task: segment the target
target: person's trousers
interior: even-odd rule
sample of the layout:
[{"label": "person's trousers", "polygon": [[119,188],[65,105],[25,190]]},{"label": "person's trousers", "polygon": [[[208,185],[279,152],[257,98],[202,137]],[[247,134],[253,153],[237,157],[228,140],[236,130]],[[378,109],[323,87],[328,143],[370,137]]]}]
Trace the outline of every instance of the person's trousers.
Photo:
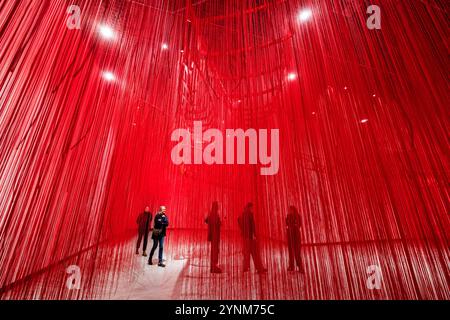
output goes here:
[{"label": "person's trousers", "polygon": [[143,251],[145,252],[147,247],[148,239],[148,232],[139,231],[137,243],[136,248],[137,251],[140,247],[142,239],[143,239]]},{"label": "person's trousers", "polygon": [[220,245],[220,241],[216,241],[215,240],[211,241],[211,267],[214,267],[218,265]]},{"label": "person's trousers", "polygon": [[259,250],[257,241],[254,239],[244,239],[244,270],[248,270],[250,267],[250,257],[252,257],[256,269],[259,270],[265,269],[262,263],[260,252]]},{"label": "person's trousers", "polygon": [[303,267],[301,265],[301,249],[300,236],[300,232],[297,230],[289,230],[288,233],[288,240],[289,262],[289,267],[294,269],[295,263],[299,268]]},{"label": "person's trousers", "polygon": [[156,238],[158,239],[153,238],[153,244],[150,255],[149,259],[149,263],[152,259],[153,255],[155,251],[159,244],[159,248],[158,259],[159,263],[162,263],[163,259],[163,255],[164,239],[166,237],[162,236],[160,237]]}]

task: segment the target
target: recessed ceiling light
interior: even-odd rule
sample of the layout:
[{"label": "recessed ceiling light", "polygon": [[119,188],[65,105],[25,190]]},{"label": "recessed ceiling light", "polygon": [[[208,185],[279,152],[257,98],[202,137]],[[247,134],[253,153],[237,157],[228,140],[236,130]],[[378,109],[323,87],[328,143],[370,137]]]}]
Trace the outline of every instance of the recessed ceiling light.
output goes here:
[{"label": "recessed ceiling light", "polygon": [[113,29],[110,27],[106,25],[100,25],[98,29],[99,32],[102,38],[109,40],[111,40],[115,38],[115,34]]},{"label": "recessed ceiling light", "polygon": [[162,50],[168,50],[169,47],[167,43],[163,43],[161,47]]},{"label": "recessed ceiling light", "polygon": [[303,11],[302,9],[298,15],[298,20],[301,22],[305,22],[312,18],[312,10],[310,9],[303,9]]},{"label": "recessed ceiling light", "polygon": [[297,79],[297,74],[293,72],[289,73],[287,77],[289,81],[293,81]]},{"label": "recessed ceiling light", "polygon": [[363,119],[359,122],[363,123],[363,124],[368,122],[370,120],[366,119]]},{"label": "recessed ceiling light", "polygon": [[102,76],[106,81],[111,82],[115,81],[115,76],[112,72],[106,71],[102,73]]}]

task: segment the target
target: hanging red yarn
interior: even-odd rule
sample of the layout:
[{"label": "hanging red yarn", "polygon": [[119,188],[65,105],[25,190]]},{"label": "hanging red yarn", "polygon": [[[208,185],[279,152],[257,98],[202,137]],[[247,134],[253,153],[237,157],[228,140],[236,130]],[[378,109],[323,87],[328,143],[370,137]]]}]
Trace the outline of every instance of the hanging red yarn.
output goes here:
[{"label": "hanging red yarn", "polygon": [[[49,1],[3,0],[0,5],[0,298],[82,299],[112,297],[119,280],[143,268],[134,255],[135,219],[147,204],[153,211],[165,204],[170,220],[165,253],[169,262],[183,256],[187,261],[172,297],[184,299],[450,299],[449,283],[448,104],[448,8],[445,1],[349,0],[324,1],[276,0],[217,1],[211,0]],[[203,130],[217,129],[225,135],[226,129],[279,129],[279,169],[276,175],[260,175],[261,164],[173,164],[171,133],[177,128],[193,129],[194,121],[202,121]],[[247,202],[253,202],[257,233],[268,276],[242,275],[242,251],[238,220]],[[301,242],[304,276],[287,273],[286,216],[290,205],[296,206],[301,217]],[[220,261],[225,275],[211,278],[205,219],[213,201],[218,201],[222,222]],[[369,290],[366,284],[368,266],[380,266],[383,277],[381,290]],[[72,264],[80,267],[82,278],[81,290],[68,290],[66,268]],[[381,30],[367,28],[367,6],[378,5],[381,10]],[[80,28],[67,28],[76,11],[66,12],[70,4],[80,7]]]}]

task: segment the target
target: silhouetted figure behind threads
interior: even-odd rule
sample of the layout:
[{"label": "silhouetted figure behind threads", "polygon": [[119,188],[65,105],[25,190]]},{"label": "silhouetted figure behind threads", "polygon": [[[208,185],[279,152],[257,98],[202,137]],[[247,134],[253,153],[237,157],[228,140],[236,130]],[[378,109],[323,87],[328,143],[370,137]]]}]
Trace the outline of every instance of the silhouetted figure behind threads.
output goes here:
[{"label": "silhouetted figure behind threads", "polygon": [[222,271],[218,266],[219,253],[220,247],[220,235],[221,221],[220,217],[218,213],[218,202],[214,201],[212,205],[211,212],[210,210],[208,217],[204,220],[208,225],[208,241],[211,242],[211,250],[210,257],[211,261],[210,264],[210,268],[211,273],[221,273]]},{"label": "silhouetted figure behind threads", "polygon": [[138,238],[136,246],[136,254],[139,254],[139,250],[142,239],[143,239],[143,256],[147,256],[146,251],[148,239],[148,235],[152,219],[152,215],[150,211],[149,207],[146,207],[144,211],[138,217],[136,221],[136,222],[138,226]]},{"label": "silhouetted figure behind threads", "polygon": [[287,234],[288,241],[289,259],[289,266],[288,271],[294,271],[296,264],[300,272],[304,272],[301,262],[301,240],[300,236],[301,218],[296,207],[290,205],[288,214],[286,218]]},{"label": "silhouetted figure behind threads", "polygon": [[249,271],[250,265],[250,256],[252,257],[256,269],[261,273],[267,272],[262,263],[257,241],[256,236],[256,230],[253,212],[253,203],[248,203],[245,207],[242,215],[238,218],[238,222],[243,239],[244,255],[244,267],[243,271],[245,272]]},{"label": "silhouetted figure behind threads", "polygon": [[165,264],[163,264],[163,255],[164,239],[166,235],[166,229],[169,224],[168,218],[166,214],[166,210],[165,206],[161,206],[159,212],[155,215],[153,233],[152,232],[153,245],[150,254],[148,262],[149,265],[153,265],[152,261],[153,255],[159,244],[158,262],[158,266],[165,267]]}]

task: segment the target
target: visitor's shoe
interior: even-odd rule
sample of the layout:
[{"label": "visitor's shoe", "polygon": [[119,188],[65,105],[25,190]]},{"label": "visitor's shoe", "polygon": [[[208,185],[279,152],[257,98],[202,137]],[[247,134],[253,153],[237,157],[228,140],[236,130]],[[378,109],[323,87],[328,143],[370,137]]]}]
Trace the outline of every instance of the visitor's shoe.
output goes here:
[{"label": "visitor's shoe", "polygon": [[147,256],[146,252],[144,251],[142,255],[145,257]]},{"label": "visitor's shoe", "polygon": [[263,274],[261,273],[266,273],[269,271],[265,268],[258,270],[258,273]]},{"label": "visitor's shoe", "polygon": [[211,273],[222,273],[222,271],[219,267],[215,266],[216,267],[211,268]]},{"label": "visitor's shoe", "polygon": [[139,254],[139,249],[136,249],[136,254]]},{"label": "visitor's shoe", "polygon": [[165,267],[166,265],[162,263],[158,263],[158,266],[161,267]]},{"label": "visitor's shoe", "polygon": [[152,260],[148,260],[148,265],[153,265]]}]

